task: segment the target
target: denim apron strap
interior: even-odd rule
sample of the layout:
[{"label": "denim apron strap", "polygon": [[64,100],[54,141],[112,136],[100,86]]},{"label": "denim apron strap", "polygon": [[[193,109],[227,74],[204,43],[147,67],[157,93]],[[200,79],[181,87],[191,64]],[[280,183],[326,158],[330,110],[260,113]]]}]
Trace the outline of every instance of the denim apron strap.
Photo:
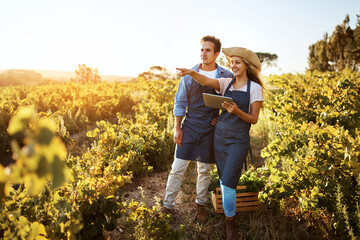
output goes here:
[{"label": "denim apron strap", "polygon": [[[251,162],[254,166],[254,163],[255,165],[252,152],[251,145],[249,147],[249,154]],[[247,90],[248,96],[249,94],[249,100],[250,98],[250,90],[251,82],[248,78]],[[246,172],[247,170],[247,164],[248,158],[247,158],[244,163],[244,168]],[[250,106],[249,109],[248,114],[250,114]]]},{"label": "denim apron strap", "polygon": [[228,86],[224,92],[225,95],[226,91],[228,91],[234,82],[235,80],[235,76],[231,81]]}]

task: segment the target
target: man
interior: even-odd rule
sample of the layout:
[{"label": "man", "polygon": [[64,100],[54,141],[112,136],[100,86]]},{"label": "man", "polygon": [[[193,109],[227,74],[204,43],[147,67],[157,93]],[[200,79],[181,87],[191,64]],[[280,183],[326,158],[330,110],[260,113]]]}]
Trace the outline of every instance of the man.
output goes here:
[{"label": "man", "polygon": [[[197,83],[193,78],[188,75],[181,78],[175,100],[174,112],[175,118],[175,128],[174,139],[176,146],[174,160],[171,171],[168,177],[165,196],[163,203],[164,210],[170,212],[174,207],[175,203],[175,199],[178,193],[182,182],[183,176],[190,161],[197,161],[197,184],[196,188],[197,194],[196,201],[197,210],[196,219],[200,222],[205,222],[207,219],[205,208],[208,188],[211,178],[210,172],[211,168],[211,163],[215,163],[213,152],[213,135],[217,119],[219,114],[219,110],[206,107],[203,100],[202,93],[209,93],[216,94],[215,90]],[[220,53],[221,48],[221,44],[220,40],[212,36],[206,36],[201,39],[201,64],[196,65],[193,69],[211,78],[218,78],[222,77],[227,78],[234,76],[231,72],[217,65],[215,62]],[[185,118],[182,124],[184,116]]]}]

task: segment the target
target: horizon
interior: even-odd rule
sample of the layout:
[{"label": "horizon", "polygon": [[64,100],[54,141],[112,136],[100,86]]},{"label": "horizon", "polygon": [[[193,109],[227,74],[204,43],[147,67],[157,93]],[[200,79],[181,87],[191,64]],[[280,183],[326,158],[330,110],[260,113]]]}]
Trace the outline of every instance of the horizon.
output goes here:
[{"label": "horizon", "polygon": [[148,71],[151,66],[162,66],[175,74],[175,67],[191,67],[200,62],[200,38],[205,35],[213,35],[221,39],[222,47],[243,46],[257,52],[266,52],[278,55],[277,68],[266,69],[262,74],[303,73],[308,65],[307,59],[309,52],[308,47],[324,37],[325,32],[331,35],[337,25],[340,25],[348,13],[350,20],[350,27],[354,29],[360,10],[359,1],[351,0],[340,2],[333,0],[290,2],[279,0],[268,2],[264,0],[258,0],[251,3],[240,1],[226,0],[220,4],[214,1],[204,1],[192,2],[188,0],[178,2],[152,1],[138,0],[131,2],[107,0],[101,2],[93,0],[81,0],[74,2],[67,0],[57,3],[41,0],[28,1],[20,0],[0,4],[4,12],[0,17],[2,33],[5,37],[0,45],[0,69],[21,69],[71,72],[75,70],[78,64],[85,64],[89,67],[98,69],[100,75],[137,76],[143,72]]},{"label": "horizon", "polygon": [[[37,72],[41,74],[41,72],[57,72],[67,74],[71,74],[75,75],[75,69],[72,71],[53,70],[51,69],[35,69],[17,68],[14,68],[10,69],[0,69],[0,74],[6,72],[4,71],[13,70],[27,70]],[[99,73],[100,76],[110,76],[127,77],[138,77],[136,76],[127,76],[119,75],[107,74],[103,74]]]}]

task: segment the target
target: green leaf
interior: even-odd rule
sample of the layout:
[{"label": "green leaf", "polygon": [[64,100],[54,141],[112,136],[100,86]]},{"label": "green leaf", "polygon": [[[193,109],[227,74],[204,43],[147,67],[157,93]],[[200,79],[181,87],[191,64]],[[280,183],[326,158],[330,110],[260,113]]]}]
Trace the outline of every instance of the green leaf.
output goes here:
[{"label": "green leaf", "polygon": [[23,179],[25,184],[25,187],[28,188],[28,191],[30,195],[35,195],[42,191],[46,183],[46,178],[40,178],[36,175],[38,174],[26,174]]},{"label": "green leaf", "polygon": [[308,166],[307,168],[310,173],[317,173],[318,171],[318,169],[311,166]]},{"label": "green leaf", "polygon": [[52,131],[49,129],[44,127],[42,128],[41,128],[39,133],[37,137],[37,141],[42,145],[49,145],[54,135]]},{"label": "green leaf", "polygon": [[31,229],[29,237],[30,240],[38,240],[47,239],[46,236],[46,231],[44,225],[38,222],[34,222],[32,223],[31,224]]},{"label": "green leaf", "polygon": [[311,139],[308,144],[309,148],[312,149],[313,149],[314,145],[314,143]]},{"label": "green leaf", "polygon": [[34,109],[30,107],[24,107],[26,108],[21,108],[10,120],[9,126],[8,129],[8,133],[11,135],[13,135],[23,130],[24,126],[28,123],[31,118],[36,114]]},{"label": "green leaf", "polygon": [[46,174],[47,174],[49,170],[48,171],[48,166],[49,166],[45,156],[42,156],[41,154],[38,164],[36,172],[37,174],[40,178],[46,176]]},{"label": "green leaf", "polygon": [[283,186],[279,187],[281,188],[278,188],[279,193],[285,192],[285,190]]},{"label": "green leaf", "polygon": [[56,127],[53,122],[52,122],[48,119],[40,119],[37,125],[40,130],[37,135],[37,140],[40,144],[45,145],[49,145],[54,136],[54,132],[56,132]]},{"label": "green leaf", "polygon": [[329,132],[330,134],[334,136],[338,136],[338,132],[337,129],[336,129],[333,127],[329,125],[329,126],[326,127],[326,128]]},{"label": "green leaf", "polygon": [[28,221],[26,217],[22,216],[19,217],[19,222],[21,226],[24,226],[28,224]]},{"label": "green leaf", "polygon": [[261,151],[261,157],[264,158],[270,157],[272,155],[267,151]]},{"label": "green leaf", "polygon": [[52,171],[53,175],[52,188],[54,189],[62,185],[65,180],[65,179],[64,171],[65,163],[58,158],[58,156],[55,156],[52,165]]}]

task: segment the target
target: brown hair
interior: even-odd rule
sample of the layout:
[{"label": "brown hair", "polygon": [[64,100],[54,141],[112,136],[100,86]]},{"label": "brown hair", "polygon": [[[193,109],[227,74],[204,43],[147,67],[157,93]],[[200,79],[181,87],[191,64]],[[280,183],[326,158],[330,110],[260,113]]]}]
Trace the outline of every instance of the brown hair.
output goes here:
[{"label": "brown hair", "polygon": [[247,73],[248,78],[255,82],[259,84],[264,91],[265,87],[259,76],[260,71],[259,69],[255,67],[256,66],[247,60],[243,58],[242,57],[243,62],[247,65],[246,75]]},{"label": "brown hair", "polygon": [[215,53],[220,52],[221,48],[221,43],[219,39],[214,37],[215,36],[211,36],[207,35],[208,36],[204,36],[201,40],[200,43],[202,43],[206,41],[208,41],[214,43],[214,51]]}]

